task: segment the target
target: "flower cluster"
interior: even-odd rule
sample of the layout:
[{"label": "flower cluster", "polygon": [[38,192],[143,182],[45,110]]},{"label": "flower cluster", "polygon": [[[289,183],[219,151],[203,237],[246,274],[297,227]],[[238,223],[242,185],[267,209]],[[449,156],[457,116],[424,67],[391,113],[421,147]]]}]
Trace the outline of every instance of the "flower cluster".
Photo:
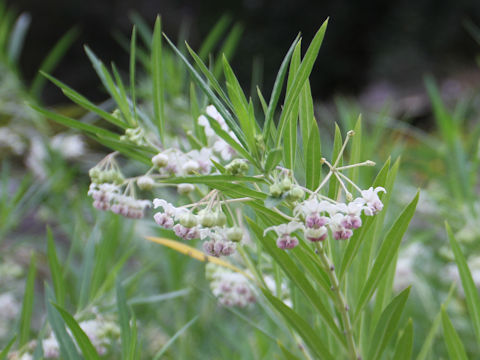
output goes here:
[{"label": "flower cluster", "polygon": [[210,287],[214,296],[218,299],[219,303],[223,306],[230,307],[245,307],[256,302],[256,298],[252,288],[246,276],[212,263],[208,263],[206,266],[206,276],[210,283]]},{"label": "flower cluster", "polygon": [[158,170],[161,175],[170,176],[185,176],[197,174],[206,175],[211,173],[212,169],[212,160],[219,161],[213,154],[212,149],[205,147],[198,150],[192,150],[188,152],[183,152],[178,149],[171,148],[159,153],[152,158],[152,163]]},{"label": "flower cluster", "polygon": [[243,230],[238,227],[228,227],[226,215],[220,210],[213,211],[208,207],[195,213],[187,207],[176,207],[162,199],[155,199],[153,202],[155,208],[161,207],[163,211],[158,212],[154,215],[154,219],[157,224],[166,229],[173,229],[176,235],[181,238],[187,240],[199,239],[204,240],[203,247],[205,252],[209,255],[217,257],[230,255],[234,253],[236,248],[236,243],[240,242],[243,238]]},{"label": "flower cluster", "polygon": [[107,183],[99,184],[95,183],[91,183],[88,193],[94,200],[93,206],[101,210],[110,210],[115,213],[128,218],[138,219],[143,217],[145,209],[151,206],[150,201],[137,199],[130,195],[122,194],[118,185]]},{"label": "flower cluster", "polygon": [[330,199],[320,200],[318,195],[314,192],[309,199],[298,204],[295,208],[294,212],[295,218],[288,223],[270,227],[265,230],[265,234],[270,231],[275,231],[278,236],[277,241],[277,246],[282,249],[291,249],[297,246],[299,242],[297,238],[291,234],[298,230],[302,230],[306,239],[312,242],[317,242],[325,240],[330,232],[335,240],[347,240],[353,235],[353,231],[362,226],[361,214],[372,216],[382,210],[383,205],[378,195],[379,192],[385,192],[384,188],[380,187],[374,188],[372,187],[367,190],[361,190],[361,196],[350,202],[346,203],[336,202]]}]

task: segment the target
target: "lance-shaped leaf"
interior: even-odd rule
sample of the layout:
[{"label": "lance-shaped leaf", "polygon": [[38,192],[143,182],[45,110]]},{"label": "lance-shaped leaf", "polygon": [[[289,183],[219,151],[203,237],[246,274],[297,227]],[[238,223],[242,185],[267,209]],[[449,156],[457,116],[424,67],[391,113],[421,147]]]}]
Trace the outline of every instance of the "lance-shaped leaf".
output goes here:
[{"label": "lance-shaped leaf", "polygon": [[388,268],[397,253],[404,234],[412,218],[415,211],[419,196],[419,191],[417,194],[400,215],[387,233],[368,277],[364,285],[357,303],[354,319],[358,319],[364,307],[368,302],[375,291],[380,281],[385,274]]},{"label": "lance-shaped leaf", "polygon": [[465,351],[464,346],[457,332],[452,324],[444,307],[442,305],[442,323],[444,334],[444,339],[447,346],[447,349],[450,359],[461,360],[468,360],[468,358]]}]

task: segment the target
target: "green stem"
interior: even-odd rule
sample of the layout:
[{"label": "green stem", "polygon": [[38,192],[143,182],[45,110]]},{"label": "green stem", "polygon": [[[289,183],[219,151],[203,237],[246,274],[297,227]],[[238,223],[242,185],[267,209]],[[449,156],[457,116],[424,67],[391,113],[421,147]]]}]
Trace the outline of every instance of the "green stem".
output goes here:
[{"label": "green stem", "polygon": [[334,294],[335,304],[341,316],[341,319],[343,324],[344,334],[346,338],[349,352],[351,360],[359,360],[361,357],[358,352],[353,334],[352,326],[348,312],[349,309],[340,288],[338,279],[335,272],[335,268],[327,256],[321,243],[316,243],[317,252],[321,261],[324,266],[330,280]]}]

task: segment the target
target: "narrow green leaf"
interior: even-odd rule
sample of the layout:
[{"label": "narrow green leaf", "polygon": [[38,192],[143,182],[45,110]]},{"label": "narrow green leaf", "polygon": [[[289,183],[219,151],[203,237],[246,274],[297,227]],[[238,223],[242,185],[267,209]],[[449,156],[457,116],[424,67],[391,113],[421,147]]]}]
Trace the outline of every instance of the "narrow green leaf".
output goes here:
[{"label": "narrow green leaf", "polygon": [[60,306],[64,306],[65,302],[65,293],[66,295],[65,283],[63,279],[63,273],[62,268],[58,260],[55,244],[52,232],[50,228],[51,227],[47,227],[47,256],[55,294],[57,301]]},{"label": "narrow green leaf", "polygon": [[118,119],[106,111],[97,106],[90,101],[82,95],[71,88],[57,79],[42,71],[40,71],[41,76],[42,75],[53,83],[58,87],[59,87],[64,94],[66,96],[74,102],[79,105],[85,109],[93,112],[100,116],[103,119],[123,129],[127,128],[127,124],[124,122]]},{"label": "narrow green leaf", "polygon": [[0,360],[4,360],[8,358],[7,357],[11,348],[15,342],[17,338],[17,335],[14,335],[12,339],[11,339],[0,353]]},{"label": "narrow green leaf", "polygon": [[380,359],[388,344],[388,343],[396,331],[411,288],[407,288],[394,298],[382,313],[382,314],[374,332],[370,340],[370,346],[368,352],[368,359]]},{"label": "narrow green leaf", "polygon": [[[434,341],[436,335],[441,323],[441,312],[442,314],[441,307],[433,321],[429,331],[423,342],[421,349],[416,359],[417,360],[426,360],[429,353],[432,348]],[[449,303],[453,295],[456,288],[455,283],[452,283],[448,294],[443,306],[447,306]]]},{"label": "narrow green leaf", "polygon": [[446,229],[450,243],[457,265],[465,295],[467,306],[478,343],[480,343],[480,296],[474,282],[466,260],[452,231],[448,223],[445,223]]},{"label": "narrow green leaf", "polygon": [[162,356],[170,347],[182,334],[186,332],[188,328],[196,322],[198,318],[198,316],[196,316],[192,319],[173,335],[165,344],[156,354],[152,360],[156,360],[161,359]]},{"label": "narrow green leaf", "polygon": [[129,350],[130,339],[132,335],[130,329],[130,322],[131,314],[127,302],[126,298],[125,291],[119,280],[117,280],[116,289],[116,294],[118,314],[121,333],[122,355],[122,359],[127,359],[127,355]]},{"label": "narrow green leaf", "polygon": [[311,351],[320,359],[334,359],[333,355],[329,351],[327,346],[315,330],[301,317],[294,311],[287,306],[280,300],[264,289],[262,289],[263,294],[268,300],[289,324],[301,337]]},{"label": "narrow green leaf", "polygon": [[201,89],[205,94],[210,101],[216,108],[225,120],[227,124],[237,137],[242,145],[246,146],[244,135],[236,122],[220,100],[213,92],[185,57],[171,41],[164,35],[166,40],[171,47],[177,55],[187,67],[192,76],[194,81],[198,84]]},{"label": "narrow green leaf", "polygon": [[45,109],[33,104],[29,104],[32,108],[47,118],[59,123],[69,128],[80,130],[96,135],[103,136],[110,139],[117,139],[120,137],[114,133],[99,127],[81,122],[63,115],[61,115]]},{"label": "narrow green leaf", "polygon": [[193,50],[188,43],[185,43],[187,48],[195,63],[200,70],[206,78],[210,85],[230,109],[233,110],[233,106],[223,90],[217,79],[214,75],[208,68],[199,56]]},{"label": "narrow green leaf", "polygon": [[[318,313],[336,338],[344,345],[346,345],[346,340],[342,333],[341,333],[327,307],[318,293],[312,286],[306,277],[304,273],[291,258],[287,252],[278,248],[275,243],[275,240],[272,236],[272,231],[264,236],[262,228],[258,224],[247,218],[249,225],[264,248],[272,257],[294,284],[300,289],[311,305]],[[298,251],[294,249],[293,251]]]},{"label": "narrow green leaf", "polygon": [[405,232],[415,211],[419,196],[419,191],[414,198],[407,206],[399,216],[386,235],[370,273],[363,287],[357,303],[354,319],[357,320],[364,307],[368,302],[375,291],[379,282],[385,274],[388,267],[391,263],[392,259],[396,256],[402,239]]},{"label": "narrow green leaf", "polygon": [[154,114],[159,133],[162,143],[164,142],[165,132],[164,98],[164,90],[165,86],[164,81],[164,75],[162,55],[161,19],[158,15],[155,22],[152,44],[152,69],[153,101]]},{"label": "narrow green leaf", "polygon": [[[293,105],[292,110],[286,121],[286,131],[283,139],[284,151],[284,164],[286,168],[292,169],[295,163],[297,147],[297,128],[299,108],[299,104],[298,102]],[[293,86],[294,77],[300,67],[301,59],[301,47],[299,42],[296,47],[291,60],[287,82],[287,94]]]},{"label": "narrow green leaf", "polygon": [[284,81],[288,68],[289,63],[292,55],[300,38],[299,34],[293,42],[290,47],[284,59],[283,60],[276,77],[275,81],[270,98],[268,108],[266,114],[263,132],[263,135],[266,140],[271,136],[271,127],[274,126],[273,121],[274,116],[275,112],[282,90]]},{"label": "narrow green leaf", "polygon": [[82,358],[79,354],[77,349],[73,341],[70,336],[67,332],[65,328],[64,322],[61,316],[55,308],[52,303],[56,300],[53,292],[49,286],[45,283],[45,299],[47,310],[47,315],[48,321],[52,329],[59,344],[61,356],[65,359],[74,360],[81,360]]},{"label": "narrow green leaf", "polygon": [[287,91],[285,103],[279,122],[277,136],[276,145],[279,146],[283,138],[283,133],[285,129],[287,121],[292,111],[295,104],[298,104],[298,98],[312,70],[323,40],[328,22],[328,18],[322,25],[315,35],[296,74],[290,91]]},{"label": "narrow green leaf", "polygon": [[304,143],[305,151],[305,167],[306,187],[313,191],[320,185],[321,173],[321,157],[321,144],[319,131],[317,123],[315,119],[313,119],[312,125],[306,145]]},{"label": "narrow green leaf", "polygon": [[35,296],[35,288],[36,266],[36,258],[34,253],[32,253],[31,258],[30,264],[27,276],[21,314],[20,320],[19,337],[19,346],[21,347],[25,345],[29,340],[30,336],[31,320],[33,312],[33,308]]},{"label": "narrow green leaf", "polygon": [[400,337],[396,345],[392,360],[410,360],[412,356],[413,348],[413,338],[414,334],[413,327],[413,322],[410,318]]},{"label": "narrow green leaf", "polygon": [[447,348],[450,359],[461,360],[468,360],[468,358],[464,348],[464,346],[457,332],[453,326],[444,307],[442,305],[442,312],[441,310],[442,318],[442,323],[444,334],[444,338]]},{"label": "narrow green leaf", "polygon": [[84,358],[89,359],[95,360],[100,358],[95,348],[92,344],[89,338],[81,328],[77,322],[72,315],[71,315],[61,307],[59,305],[53,304],[62,317],[65,323],[70,329],[82,353]]},{"label": "narrow green leaf", "polygon": [[[343,140],[342,136],[341,131],[337,123],[335,123],[335,131],[331,162],[334,165],[343,145]],[[338,181],[334,176],[329,182],[328,197],[332,199],[337,199],[338,191],[340,185]],[[340,158],[336,166],[341,166],[343,163],[343,158]]]},{"label": "narrow green leaf", "polygon": [[281,148],[277,148],[269,151],[266,158],[265,165],[265,172],[268,173],[274,169],[282,159],[283,149]]}]

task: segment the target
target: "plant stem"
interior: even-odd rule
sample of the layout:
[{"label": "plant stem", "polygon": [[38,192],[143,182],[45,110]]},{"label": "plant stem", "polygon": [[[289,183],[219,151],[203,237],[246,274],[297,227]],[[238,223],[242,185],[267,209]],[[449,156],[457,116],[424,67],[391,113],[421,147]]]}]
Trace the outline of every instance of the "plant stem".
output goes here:
[{"label": "plant stem", "polygon": [[344,330],[344,334],[346,338],[349,352],[351,360],[360,360],[361,358],[356,347],[355,340],[353,335],[352,326],[348,312],[348,306],[341,291],[338,279],[335,272],[335,268],[327,256],[321,243],[316,243],[317,252],[321,261],[324,266],[330,280],[334,294],[335,303],[338,310],[340,312]]}]

